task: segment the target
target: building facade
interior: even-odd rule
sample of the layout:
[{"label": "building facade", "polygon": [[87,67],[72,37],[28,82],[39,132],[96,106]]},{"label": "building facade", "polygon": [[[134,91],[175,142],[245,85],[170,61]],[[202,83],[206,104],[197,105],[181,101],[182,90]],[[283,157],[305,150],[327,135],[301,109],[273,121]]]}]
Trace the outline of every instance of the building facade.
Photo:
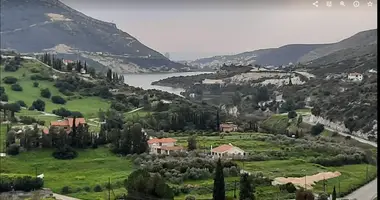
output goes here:
[{"label": "building facade", "polygon": [[171,138],[160,138],[162,139],[157,138],[153,138],[153,139],[148,140],[148,143],[151,155],[152,154],[162,154],[169,155],[174,152],[180,152],[184,150],[185,149],[181,146],[176,146],[176,141],[178,140]]}]

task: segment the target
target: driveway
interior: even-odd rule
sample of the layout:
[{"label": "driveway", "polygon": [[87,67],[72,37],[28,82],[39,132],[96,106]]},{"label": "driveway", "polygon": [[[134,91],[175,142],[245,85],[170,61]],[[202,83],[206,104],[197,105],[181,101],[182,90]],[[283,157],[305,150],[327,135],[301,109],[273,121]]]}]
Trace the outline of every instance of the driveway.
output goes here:
[{"label": "driveway", "polygon": [[54,197],[58,200],[81,200],[76,198],[75,198],[62,195],[54,193],[53,192],[53,197]]}]

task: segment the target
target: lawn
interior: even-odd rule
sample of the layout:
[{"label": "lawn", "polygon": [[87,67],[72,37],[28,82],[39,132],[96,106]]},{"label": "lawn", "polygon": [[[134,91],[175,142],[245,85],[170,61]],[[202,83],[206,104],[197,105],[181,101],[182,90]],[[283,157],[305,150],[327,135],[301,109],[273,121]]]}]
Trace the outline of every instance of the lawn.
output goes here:
[{"label": "lawn", "polygon": [[[2,67],[1,75],[1,79],[7,76],[12,76],[18,78],[18,84],[20,84],[24,91],[15,91],[11,90],[11,85],[2,84],[5,89],[8,96],[10,103],[19,100],[23,100],[29,107],[36,99],[40,99],[44,101],[46,105],[45,107],[45,111],[51,113],[55,109],[62,107],[64,107],[72,111],[79,111],[86,117],[95,117],[100,108],[101,109],[105,110],[109,108],[109,102],[98,97],[82,97],[78,95],[75,95],[76,98],[69,100],[69,97],[64,95],[58,91],[53,82],[47,81],[42,81],[38,80],[39,86],[34,88],[33,83],[34,81],[30,79],[31,73],[29,68],[42,68],[45,70],[47,69],[39,64],[34,63],[30,61],[22,62],[22,67],[15,72],[5,72]],[[57,95],[61,96],[68,100],[65,105],[60,105],[52,103],[50,99],[44,98],[40,96],[40,90],[45,88],[49,88],[52,96]]]},{"label": "lawn", "polygon": [[[118,157],[113,154],[106,147],[101,147],[97,149],[78,150],[78,157],[73,160],[57,160],[51,156],[52,150],[37,150],[29,152],[24,152],[17,156],[1,158],[1,173],[24,174],[28,174],[35,175],[37,169],[37,174],[44,174],[45,183],[44,187],[50,188],[55,192],[60,194],[62,187],[69,186],[73,192],[67,195],[86,200],[101,199],[105,199],[109,195],[105,187],[110,177],[112,188],[115,188],[113,192],[117,194],[126,192],[123,187],[122,183],[134,169],[131,161],[128,159]],[[94,192],[93,189],[97,184],[101,185],[104,190],[101,192]],[[91,192],[86,192],[82,189],[86,186],[91,187]]]}]

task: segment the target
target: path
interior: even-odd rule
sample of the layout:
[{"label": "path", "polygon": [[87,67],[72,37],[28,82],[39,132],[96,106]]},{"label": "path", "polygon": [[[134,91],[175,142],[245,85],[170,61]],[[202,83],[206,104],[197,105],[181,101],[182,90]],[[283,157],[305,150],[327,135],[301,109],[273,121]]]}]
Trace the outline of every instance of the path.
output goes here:
[{"label": "path", "polygon": [[143,107],[139,107],[141,108],[138,108],[128,112],[128,114],[131,113],[133,113],[142,109],[143,109]]},{"label": "path", "polygon": [[53,193],[53,197],[54,197],[58,200],[81,200],[76,198],[65,196],[66,195],[61,195],[59,194]]}]

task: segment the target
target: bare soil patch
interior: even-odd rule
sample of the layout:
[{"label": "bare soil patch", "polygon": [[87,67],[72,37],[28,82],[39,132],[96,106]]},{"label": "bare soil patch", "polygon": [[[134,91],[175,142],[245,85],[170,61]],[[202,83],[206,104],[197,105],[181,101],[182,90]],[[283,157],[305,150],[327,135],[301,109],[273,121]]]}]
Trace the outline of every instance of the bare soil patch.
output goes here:
[{"label": "bare soil patch", "polygon": [[335,172],[322,172],[311,176],[301,177],[287,177],[289,178],[282,177],[278,177],[274,179],[274,185],[279,184],[285,184],[290,182],[297,186],[301,187],[305,187],[305,184],[307,189],[311,189],[313,188],[312,185],[313,185],[317,182],[321,181],[325,179],[325,180],[337,177],[341,175],[341,173],[337,171]]}]

